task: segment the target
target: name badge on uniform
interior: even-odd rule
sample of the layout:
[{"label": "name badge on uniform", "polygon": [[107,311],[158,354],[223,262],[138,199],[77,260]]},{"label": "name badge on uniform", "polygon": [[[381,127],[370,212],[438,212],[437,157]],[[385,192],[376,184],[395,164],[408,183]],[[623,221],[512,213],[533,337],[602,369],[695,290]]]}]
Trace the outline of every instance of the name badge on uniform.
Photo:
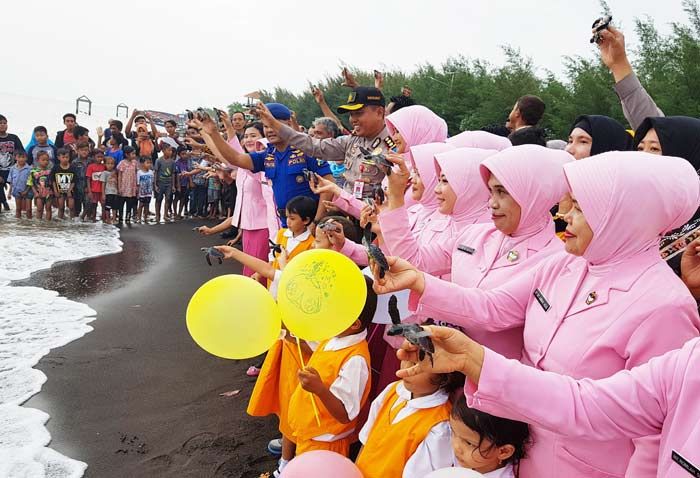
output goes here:
[{"label": "name badge on uniform", "polygon": [[551,307],[547,300],[539,289],[535,289],[534,294],[534,296],[538,302],[545,312],[547,312]]},{"label": "name badge on uniform", "polygon": [[354,181],[353,192],[353,194],[356,199],[362,199],[363,197],[363,192],[365,184],[363,181]]},{"label": "name badge on uniform", "polygon": [[676,451],[672,449],[672,461],[674,462],[689,473],[689,475],[698,478],[700,478],[700,469],[696,466],[691,463]]},{"label": "name badge on uniform", "polygon": [[472,255],[475,253],[475,249],[464,245],[459,245],[458,248],[458,250],[467,254]]}]

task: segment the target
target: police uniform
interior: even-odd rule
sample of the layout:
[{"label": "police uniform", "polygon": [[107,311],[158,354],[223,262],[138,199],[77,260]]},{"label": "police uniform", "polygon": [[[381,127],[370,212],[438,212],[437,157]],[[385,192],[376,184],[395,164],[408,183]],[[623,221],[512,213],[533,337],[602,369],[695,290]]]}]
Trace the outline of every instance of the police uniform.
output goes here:
[{"label": "police uniform", "polygon": [[[312,156],[329,161],[339,162],[343,161],[346,169],[344,175],[346,181],[344,189],[359,198],[374,197],[374,188],[380,186],[385,176],[384,170],[372,162],[365,160],[361,147],[373,153],[381,153],[395,152],[395,145],[386,127],[375,137],[361,137],[352,135],[321,140],[317,140],[303,133],[298,132],[284,124],[278,133],[280,139]],[[385,100],[380,90],[368,87],[357,87],[350,93],[347,104],[339,107],[337,111],[341,113],[358,110],[367,105],[384,106]]]},{"label": "police uniform", "polygon": [[286,216],[284,212],[285,206],[289,200],[297,196],[308,196],[318,201],[319,197],[311,191],[309,184],[304,175],[304,170],[312,171],[322,176],[331,174],[329,165],[324,161],[318,160],[305,154],[299,149],[289,146],[284,151],[279,151],[272,145],[268,145],[268,150],[257,153],[250,153],[254,173],[264,171],[267,178],[271,180],[274,198],[284,227],[286,227]]}]

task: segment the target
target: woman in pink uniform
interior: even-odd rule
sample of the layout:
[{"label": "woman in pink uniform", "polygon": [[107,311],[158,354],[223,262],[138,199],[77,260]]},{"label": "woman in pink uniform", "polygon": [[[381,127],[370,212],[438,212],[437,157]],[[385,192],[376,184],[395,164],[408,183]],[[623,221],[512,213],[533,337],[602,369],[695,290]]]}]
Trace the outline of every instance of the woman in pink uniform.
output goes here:
[{"label": "woman in pink uniform", "polygon": [[[423,373],[444,373],[458,371],[464,373],[469,380],[465,387],[469,406],[497,416],[527,422],[563,436],[605,441],[636,438],[661,434],[657,469],[648,474],[626,474],[631,478],[685,478],[700,475],[700,374],[700,338],[691,339],[681,348],[669,352],[629,371],[621,371],[610,377],[598,380],[584,379],[576,380],[567,376],[538,370],[516,361],[507,359],[482,346],[458,331],[443,327],[429,327],[436,350],[432,366],[428,359],[409,369],[403,369],[396,374],[402,378]],[[417,348],[406,343],[398,354],[402,360],[418,361]]]},{"label": "woman in pink uniform", "polygon": [[[268,226],[266,210],[267,206],[263,193],[264,173],[253,173],[243,168],[238,168],[236,183],[238,194],[235,205],[232,222],[242,230],[243,252],[263,260],[267,260],[269,252],[268,240],[270,236]],[[245,130],[243,138],[242,145],[246,152],[255,152],[259,141],[263,139],[262,128],[259,123],[250,126]],[[255,272],[244,266],[243,275],[250,277]]]},{"label": "woman in pink uniform", "polygon": [[508,138],[484,131],[465,131],[447,139],[446,142],[457,148],[475,148],[490,149],[500,151],[513,146]]},{"label": "woman in pink uniform", "polygon": [[[471,184],[456,185],[457,190],[479,191],[485,202],[491,189],[489,221],[462,227],[457,235],[427,242],[416,241],[407,234],[405,212],[402,208],[384,212],[379,216],[386,247],[391,254],[404,258],[422,270],[433,275],[451,273],[451,281],[464,287],[493,288],[508,280],[517,272],[531,269],[548,256],[563,249],[563,244],[556,236],[549,209],[565,194],[566,186],[562,166],[573,159],[569,154],[536,146],[521,146],[510,148],[487,158],[481,166],[477,163],[472,164]],[[522,351],[522,326],[492,333],[460,324],[486,345],[511,358],[520,358]],[[463,151],[473,151],[468,149],[459,149],[438,156],[438,162],[464,162]],[[419,312],[419,317],[441,318]]]},{"label": "woman in pink uniform", "polygon": [[[611,152],[567,164],[564,168],[574,206],[567,214],[566,253],[555,253],[527,274],[520,274],[501,286],[488,290],[460,287],[418,272],[402,260],[384,280],[390,287],[379,287],[379,292],[410,287],[414,293],[419,313],[448,320],[461,325],[495,331],[525,325],[522,363],[539,369],[568,375],[574,378],[602,378],[647,362],[651,358],[677,348],[698,335],[700,324],[696,304],[685,285],[665,264],[658,252],[659,237],[666,231],[685,223],[700,205],[700,184],[693,167],[683,159],[628,152]],[[534,444],[521,468],[522,478],[651,476],[657,465],[659,437],[648,437],[635,441],[617,438],[602,442],[582,437],[566,438],[534,424],[532,430]],[[539,403],[543,408],[556,407],[555,403]]]}]

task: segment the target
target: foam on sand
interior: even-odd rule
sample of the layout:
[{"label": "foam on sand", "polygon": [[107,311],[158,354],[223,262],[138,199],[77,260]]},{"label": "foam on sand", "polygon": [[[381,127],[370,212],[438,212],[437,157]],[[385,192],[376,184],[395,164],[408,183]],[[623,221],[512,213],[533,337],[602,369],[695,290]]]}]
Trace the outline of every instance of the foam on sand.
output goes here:
[{"label": "foam on sand", "polygon": [[44,426],[49,419],[49,415],[39,410],[20,406],[40,390],[47,377],[33,366],[52,349],[67,344],[92,330],[88,323],[95,319],[95,311],[86,305],[59,296],[56,292],[35,287],[11,287],[9,281],[27,278],[32,272],[49,267],[59,261],[78,260],[121,251],[121,244],[117,228],[100,224],[82,224],[63,222],[41,223],[37,221],[18,221],[4,213],[0,218],[0,249],[2,256],[0,263],[0,431],[0,477],[23,478],[70,478],[82,476],[88,464],[66,457],[47,447],[52,438]]}]

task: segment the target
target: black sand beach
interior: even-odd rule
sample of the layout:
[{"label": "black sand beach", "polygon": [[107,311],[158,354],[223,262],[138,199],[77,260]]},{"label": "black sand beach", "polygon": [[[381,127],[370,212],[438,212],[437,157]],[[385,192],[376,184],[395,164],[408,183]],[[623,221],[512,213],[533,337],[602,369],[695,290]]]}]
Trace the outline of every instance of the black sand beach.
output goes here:
[{"label": "black sand beach", "polygon": [[[36,366],[49,377],[41,392],[24,405],[46,411],[52,417],[47,425],[52,437],[51,448],[88,464],[86,477],[258,477],[260,473],[274,469],[275,461],[266,451],[266,441],[277,436],[276,419],[253,419],[244,412],[255,380],[244,373],[255,360],[237,361],[218,359],[199,349],[189,336],[185,323],[185,308],[193,292],[208,279],[224,273],[240,273],[240,267],[232,263],[208,266],[199,248],[225,242],[217,237],[203,238],[190,230],[199,222],[185,221],[180,223],[123,228],[121,237],[124,244],[122,253],[72,263],[61,263],[15,285],[34,285],[55,290],[68,298],[86,303],[98,313],[91,333],[61,348],[53,350]],[[221,397],[219,393],[240,388],[240,395],[228,398]]]}]

